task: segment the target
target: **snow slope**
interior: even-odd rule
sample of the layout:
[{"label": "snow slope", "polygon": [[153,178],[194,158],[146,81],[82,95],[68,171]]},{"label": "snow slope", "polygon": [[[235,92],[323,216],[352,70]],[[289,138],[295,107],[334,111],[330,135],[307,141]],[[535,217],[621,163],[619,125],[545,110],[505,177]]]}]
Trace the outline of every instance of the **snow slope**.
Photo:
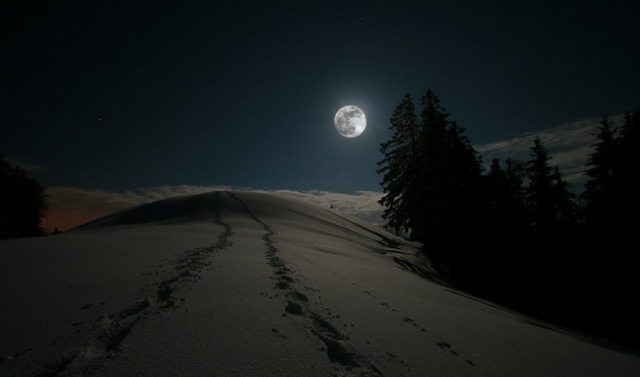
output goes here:
[{"label": "snow slope", "polygon": [[441,284],[428,262],[415,255],[419,248],[356,218],[304,202],[267,194],[240,192],[216,192],[153,202],[100,219],[55,237],[0,241],[0,376],[181,376],[639,376],[640,362],[638,355],[550,326],[464,294]]}]

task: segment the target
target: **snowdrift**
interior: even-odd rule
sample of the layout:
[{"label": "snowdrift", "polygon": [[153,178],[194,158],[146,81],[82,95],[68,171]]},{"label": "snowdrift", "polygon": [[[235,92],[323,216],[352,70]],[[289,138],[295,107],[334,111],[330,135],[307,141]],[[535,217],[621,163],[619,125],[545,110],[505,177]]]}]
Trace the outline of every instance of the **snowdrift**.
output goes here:
[{"label": "snowdrift", "polygon": [[215,192],[164,200],[110,215],[55,237],[0,241],[0,376],[178,376],[568,376],[637,376],[640,371],[639,355],[534,320],[456,291],[439,280],[429,263],[416,255],[419,246],[397,238],[363,221],[330,209],[274,195],[243,192]]}]

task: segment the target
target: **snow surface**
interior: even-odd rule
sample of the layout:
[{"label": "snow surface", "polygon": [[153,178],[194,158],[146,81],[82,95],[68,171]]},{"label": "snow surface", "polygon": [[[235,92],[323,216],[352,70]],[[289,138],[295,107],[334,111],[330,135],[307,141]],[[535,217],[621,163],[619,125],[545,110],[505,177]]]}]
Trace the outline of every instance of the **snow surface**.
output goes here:
[{"label": "snow surface", "polygon": [[217,192],[162,200],[110,215],[63,234],[51,237],[0,241],[0,376],[181,376],[640,376],[640,358],[631,352],[531,319],[438,283],[438,274],[417,253],[419,245],[407,242],[352,216],[293,199],[250,192]]}]

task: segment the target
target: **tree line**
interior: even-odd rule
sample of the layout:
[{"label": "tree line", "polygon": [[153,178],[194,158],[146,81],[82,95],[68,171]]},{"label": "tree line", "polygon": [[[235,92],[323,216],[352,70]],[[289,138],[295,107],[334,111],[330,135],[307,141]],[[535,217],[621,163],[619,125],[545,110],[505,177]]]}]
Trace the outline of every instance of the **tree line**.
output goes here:
[{"label": "tree line", "polygon": [[48,206],[45,188],[34,179],[27,176],[26,172],[17,166],[12,166],[0,151],[0,240],[5,239],[39,236],[46,235],[46,231],[41,227],[42,220],[46,213]]},{"label": "tree line", "polygon": [[438,271],[461,289],[560,325],[629,344],[637,344],[639,310],[633,308],[639,286],[635,264],[635,236],[640,228],[640,110],[626,112],[622,126],[617,129],[609,118],[604,117],[594,131],[597,138],[585,167],[587,179],[584,192],[578,197],[572,194],[558,167],[551,165],[549,151],[539,137],[533,138],[528,161],[494,159],[486,172],[481,157],[465,134],[465,129],[451,120],[435,94],[430,89],[420,99],[421,111],[418,115],[411,95],[407,94],[396,107],[391,119],[392,138],[380,145],[384,157],[379,163],[384,197],[378,202],[384,207],[383,218],[389,230],[410,235],[410,239],[423,243],[423,251]]}]

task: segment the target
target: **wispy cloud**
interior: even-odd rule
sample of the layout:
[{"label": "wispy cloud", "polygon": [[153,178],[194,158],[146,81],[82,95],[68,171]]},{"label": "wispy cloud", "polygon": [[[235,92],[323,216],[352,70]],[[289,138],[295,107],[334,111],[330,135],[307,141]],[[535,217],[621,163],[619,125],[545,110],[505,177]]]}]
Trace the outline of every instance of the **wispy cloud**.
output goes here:
[{"label": "wispy cloud", "polygon": [[[564,180],[576,184],[580,184],[586,182],[586,176],[583,175],[588,156],[592,151],[591,145],[597,141],[595,135],[597,126],[602,118],[593,118],[563,125],[559,127],[545,130],[535,133],[526,133],[518,137],[474,146],[483,156],[483,161],[488,165],[493,158],[498,158],[503,162],[508,158],[524,161],[529,161],[534,136],[539,136],[548,150],[552,159],[548,162],[553,166],[557,165],[564,174]],[[616,126],[621,124],[623,118],[622,114],[610,117]]]},{"label": "wispy cloud", "polygon": [[8,158],[4,158],[9,164],[13,166],[17,166],[26,172],[30,173],[47,171],[48,169],[42,166],[34,164],[23,162]]},{"label": "wispy cloud", "polygon": [[178,185],[174,186],[163,186],[120,192],[108,191],[96,189],[84,189],[72,187],[51,187],[47,189],[50,204],[49,209],[49,214],[43,223],[44,228],[51,230],[56,227],[62,230],[67,230],[95,219],[115,212],[147,203],[172,197],[197,194],[219,190],[231,190],[269,193],[301,200],[327,207],[331,206],[346,213],[358,216],[371,222],[379,222],[381,218],[382,207],[376,202],[384,195],[380,192],[368,191],[359,191],[355,194],[336,193],[324,191],[263,190],[247,188],[234,188],[227,186],[201,186]]},{"label": "wispy cloud", "polygon": [[[249,188],[235,188],[227,186],[212,186],[170,185],[118,192],[95,189],[85,189],[70,187],[51,187],[47,189],[50,200],[50,209],[48,218],[43,222],[46,229],[57,227],[62,230],[66,230],[111,213],[154,201],[182,195],[190,195],[220,190],[231,190],[269,193],[301,200],[327,207],[332,206],[337,209],[375,223],[380,222],[383,208],[376,202],[383,196],[383,192],[369,191],[359,191],[354,194],[349,194],[315,190],[307,191],[281,190],[264,190]],[[600,119],[593,118],[534,133],[527,133],[515,138],[474,146],[482,155],[485,163],[489,163],[493,157],[503,160],[510,158],[526,161],[530,159],[530,148],[536,135],[540,137],[552,156],[551,165],[558,165],[565,175],[564,179],[576,185],[585,182],[584,166],[592,150],[590,145],[596,142],[595,131]],[[610,118],[619,126],[622,121],[622,114]]]},{"label": "wispy cloud", "polygon": [[[347,194],[313,190],[313,191],[272,190],[274,191],[263,191],[266,192],[298,199],[326,207],[332,206],[341,211],[357,216],[374,223],[380,222],[383,207],[377,202],[385,195],[381,192],[371,191],[357,191],[356,194]],[[249,190],[253,192],[259,190]]]}]

